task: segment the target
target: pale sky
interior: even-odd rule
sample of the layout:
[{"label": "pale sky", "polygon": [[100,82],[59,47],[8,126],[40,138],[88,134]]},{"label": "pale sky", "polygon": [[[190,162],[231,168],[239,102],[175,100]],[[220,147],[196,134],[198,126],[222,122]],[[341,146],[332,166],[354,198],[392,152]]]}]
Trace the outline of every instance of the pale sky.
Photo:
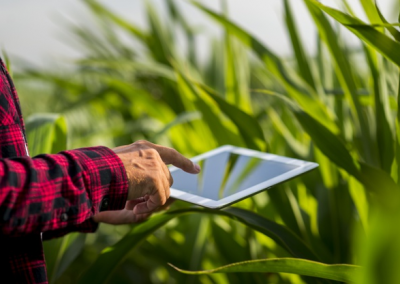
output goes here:
[{"label": "pale sky", "polygon": [[[75,58],[80,55],[77,50],[68,46],[68,38],[65,33],[67,29],[63,23],[69,20],[83,25],[90,21],[80,0],[1,0],[0,9],[0,48],[4,50],[14,58],[21,57],[42,65],[53,64],[71,58]],[[256,36],[277,53],[285,56],[290,55],[291,51],[283,21],[283,0],[228,0],[230,17],[236,22]],[[102,0],[103,3],[133,22],[145,27],[144,14],[144,0]],[[314,48],[316,33],[314,26],[301,0],[291,0],[300,32],[307,47],[311,52]],[[207,31],[212,35],[216,33],[215,25],[184,0],[177,0],[186,16],[193,24],[205,26]],[[393,4],[395,0],[377,0],[385,16],[393,20]],[[201,0],[204,4],[219,11],[220,1],[212,0]],[[359,0],[349,0],[360,17],[364,17],[359,6]],[[151,0],[155,6],[163,10],[163,0]],[[333,6],[341,0],[323,0],[324,4]],[[202,49],[207,48],[207,44],[202,42]],[[350,41],[357,42],[350,37]]]}]

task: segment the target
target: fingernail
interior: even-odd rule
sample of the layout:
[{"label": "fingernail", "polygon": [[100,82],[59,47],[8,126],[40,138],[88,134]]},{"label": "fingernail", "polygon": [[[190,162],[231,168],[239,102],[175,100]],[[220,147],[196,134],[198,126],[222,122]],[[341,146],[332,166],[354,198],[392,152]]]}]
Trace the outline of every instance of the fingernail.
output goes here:
[{"label": "fingernail", "polygon": [[195,167],[195,169],[198,174],[201,170],[200,166],[196,164],[195,163],[194,169]]}]

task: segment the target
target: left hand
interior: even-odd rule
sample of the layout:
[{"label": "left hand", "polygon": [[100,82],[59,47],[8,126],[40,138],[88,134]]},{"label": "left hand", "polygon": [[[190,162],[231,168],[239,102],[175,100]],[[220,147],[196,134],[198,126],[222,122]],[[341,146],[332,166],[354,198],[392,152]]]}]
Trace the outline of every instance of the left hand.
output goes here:
[{"label": "left hand", "polygon": [[[120,210],[112,211],[103,211],[98,213],[93,216],[93,220],[98,223],[105,223],[114,225],[127,224],[139,223],[144,221],[153,214],[152,213],[140,214],[135,214],[133,210],[136,205],[143,202],[146,202],[148,198],[146,195],[145,197],[127,201],[124,209]],[[169,198],[164,206],[160,207],[159,210],[167,210],[174,200],[173,198]]]}]

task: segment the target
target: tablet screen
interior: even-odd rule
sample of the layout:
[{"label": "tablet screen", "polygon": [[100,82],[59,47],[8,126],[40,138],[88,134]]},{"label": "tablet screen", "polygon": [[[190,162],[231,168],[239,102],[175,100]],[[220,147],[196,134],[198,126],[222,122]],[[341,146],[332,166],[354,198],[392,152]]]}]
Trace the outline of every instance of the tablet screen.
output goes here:
[{"label": "tablet screen", "polygon": [[173,188],[199,196],[217,201],[221,199],[259,184],[297,168],[299,166],[280,162],[272,160],[267,160],[255,157],[233,153],[229,151],[225,151],[212,156],[197,162],[201,166],[202,170],[198,175],[189,174],[179,169],[171,172],[174,181]]}]

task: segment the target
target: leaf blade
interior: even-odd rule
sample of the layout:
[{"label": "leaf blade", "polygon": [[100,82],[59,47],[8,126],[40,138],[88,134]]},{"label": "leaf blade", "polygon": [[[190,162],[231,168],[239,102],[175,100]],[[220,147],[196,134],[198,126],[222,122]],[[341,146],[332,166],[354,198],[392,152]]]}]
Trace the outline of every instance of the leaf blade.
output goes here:
[{"label": "leaf blade", "polygon": [[388,59],[400,67],[400,53],[397,51],[400,50],[400,43],[397,42],[391,39],[387,36],[385,34],[381,33],[372,27],[370,27],[360,20],[350,16],[342,12],[332,8],[330,8],[314,0],[305,0],[309,3],[325,12],[341,24],[343,25],[358,37],[371,46],[379,52]]},{"label": "leaf blade", "polygon": [[361,270],[360,266],[341,264],[329,265],[302,259],[284,258],[280,258],[278,259],[272,259],[254,260],[235,263],[209,270],[197,271],[191,271],[180,269],[170,264],[169,265],[178,271],[187,274],[192,274],[197,275],[201,274],[222,273],[244,272],[277,273],[289,273],[315,277],[350,283],[355,283],[358,276]]},{"label": "leaf blade", "polygon": [[334,116],[322,101],[318,97],[314,91],[308,85],[303,82],[296,82],[279,57],[264,45],[255,37],[250,34],[221,15],[218,14],[207,8],[198,2],[192,1],[192,4],[230,31],[232,35],[234,35],[252,50],[281,84],[286,88],[288,95],[295,99],[297,103],[305,109],[315,118],[331,130],[331,131],[338,132],[338,128],[334,120]]},{"label": "leaf blade", "polygon": [[267,235],[273,239],[286,250],[295,257],[307,258],[313,260],[319,260],[319,257],[297,236],[287,228],[254,213],[240,208],[229,208],[223,211],[211,210],[206,210],[194,208],[189,208],[165,213],[156,216],[143,223],[135,225],[118,243],[103,250],[97,259],[81,277],[78,284],[91,283],[106,283],[116,268],[136,247],[142,241],[153,232],[171,220],[184,214],[191,214],[195,213],[212,214],[228,217],[238,221],[249,226],[253,229]]}]

